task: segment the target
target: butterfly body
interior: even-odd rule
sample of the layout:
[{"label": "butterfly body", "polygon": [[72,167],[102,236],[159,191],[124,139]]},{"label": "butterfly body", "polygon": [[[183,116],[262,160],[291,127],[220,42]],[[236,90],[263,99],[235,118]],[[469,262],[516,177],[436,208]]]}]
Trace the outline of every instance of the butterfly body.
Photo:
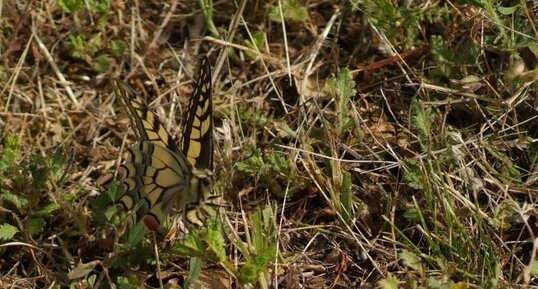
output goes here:
[{"label": "butterfly body", "polygon": [[137,137],[137,141],[134,146],[129,149],[127,158],[120,168],[120,180],[124,189],[124,193],[119,200],[125,210],[135,212],[131,222],[143,222],[149,230],[157,231],[168,214],[176,208],[183,213],[183,219],[190,225],[202,226],[205,216],[212,215],[213,210],[208,208],[216,197],[213,193],[213,187],[214,179],[212,171],[213,148],[212,143],[212,111],[210,67],[208,61],[204,59],[201,70],[189,107],[187,119],[183,131],[181,150],[155,114],[149,110],[142,98],[128,86],[120,81],[116,81],[116,94],[123,105],[130,119]]}]

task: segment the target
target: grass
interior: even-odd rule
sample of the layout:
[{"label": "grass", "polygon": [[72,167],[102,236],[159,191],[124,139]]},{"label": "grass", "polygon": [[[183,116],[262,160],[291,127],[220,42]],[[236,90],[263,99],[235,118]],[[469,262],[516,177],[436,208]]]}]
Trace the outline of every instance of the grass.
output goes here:
[{"label": "grass", "polygon": [[116,101],[108,78],[126,79],[145,97],[173,135],[178,136],[199,57],[206,54],[212,63],[214,78],[216,188],[227,200],[218,218],[174,242],[165,242],[163,234],[156,237],[160,258],[161,280],[167,287],[174,283],[185,288],[515,288],[537,286],[536,174],[538,157],[536,100],[537,56],[536,5],[531,2],[470,1],[466,4],[447,2],[410,3],[407,7],[393,1],[237,1],[128,2],[66,0],[40,3],[1,2],[0,73],[0,287],[37,288],[120,288],[159,287],[153,237],[141,225],[127,230],[111,201],[120,193],[114,178],[124,150],[135,142],[129,122]]}]

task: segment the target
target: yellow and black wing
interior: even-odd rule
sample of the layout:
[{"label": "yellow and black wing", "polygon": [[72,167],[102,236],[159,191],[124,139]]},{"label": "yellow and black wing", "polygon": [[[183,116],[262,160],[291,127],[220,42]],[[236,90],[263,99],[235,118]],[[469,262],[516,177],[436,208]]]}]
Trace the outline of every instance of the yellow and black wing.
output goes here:
[{"label": "yellow and black wing", "polygon": [[135,212],[133,222],[143,221],[148,229],[156,231],[171,210],[177,205],[182,212],[185,220],[192,225],[201,226],[205,217],[213,214],[214,210],[210,207],[216,198],[213,194],[213,184],[212,101],[211,68],[207,58],[203,58],[199,75],[195,84],[195,89],[189,105],[188,112],[184,127],[180,151],[171,136],[154,113],[150,111],[142,98],[127,85],[116,79],[116,94],[126,111],[130,119],[138,141],[135,145],[128,150],[128,157],[120,168],[120,180],[124,188],[124,193],[119,200],[126,210]]},{"label": "yellow and black wing", "polygon": [[144,100],[129,86],[121,81],[116,79],[115,82],[115,93],[129,117],[138,140],[144,140],[167,148],[175,153],[179,153],[179,149],[171,136],[155,114],[149,110]]},{"label": "yellow and black wing", "polygon": [[207,57],[204,57],[201,63],[200,70],[190,102],[187,117],[185,120],[184,125],[181,144],[181,148],[188,162],[195,168],[213,170],[213,147],[212,130],[213,126],[212,95],[211,68]]},{"label": "yellow and black wing", "polygon": [[119,201],[127,211],[136,211],[134,222],[144,221],[146,227],[152,230],[157,230],[175,204],[185,204],[190,199],[189,188],[192,175],[192,171],[184,156],[179,150],[171,136],[154,113],[149,110],[142,98],[127,85],[116,79],[116,93],[130,119],[138,139],[137,143],[129,149],[127,158],[120,168],[120,179],[124,189],[124,193]]},{"label": "yellow and black wing", "polygon": [[181,154],[178,155],[166,148],[148,141],[139,141],[133,147],[128,150],[128,155],[120,170],[122,184],[125,190],[123,195],[119,201],[123,206],[125,210],[136,212],[132,221],[137,222],[143,221],[147,228],[154,231],[163,223],[167,215],[176,204],[186,204],[189,197],[188,193],[191,179],[192,177],[190,168]]}]

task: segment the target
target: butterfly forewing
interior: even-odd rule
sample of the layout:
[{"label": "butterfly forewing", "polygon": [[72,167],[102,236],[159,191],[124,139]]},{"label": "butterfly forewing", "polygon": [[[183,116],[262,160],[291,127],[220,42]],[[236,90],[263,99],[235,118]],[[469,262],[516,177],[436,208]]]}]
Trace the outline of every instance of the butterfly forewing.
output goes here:
[{"label": "butterfly forewing", "polygon": [[189,163],[194,167],[200,169],[207,169],[212,170],[213,166],[213,153],[212,130],[213,125],[212,120],[212,95],[211,68],[208,59],[204,57],[201,64],[199,75],[196,82],[194,91],[190,101],[187,117],[184,126],[182,137],[182,151],[185,155]]},{"label": "butterfly forewing", "polygon": [[154,113],[150,111],[141,96],[126,84],[118,80],[115,80],[116,94],[129,117],[138,140],[146,140],[169,149],[175,153],[179,153],[179,149],[171,136]]}]

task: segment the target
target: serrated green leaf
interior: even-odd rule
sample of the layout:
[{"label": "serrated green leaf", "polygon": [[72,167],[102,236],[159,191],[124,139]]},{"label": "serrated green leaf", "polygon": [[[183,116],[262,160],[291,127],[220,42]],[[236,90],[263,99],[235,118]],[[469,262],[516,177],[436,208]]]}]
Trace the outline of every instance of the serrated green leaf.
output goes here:
[{"label": "serrated green leaf", "polygon": [[142,282],[144,282],[140,279],[138,279],[136,275],[134,275],[130,278],[129,278],[122,276],[118,276],[116,280],[116,283],[120,289],[132,289],[143,288]]},{"label": "serrated green leaf", "polygon": [[418,222],[420,219],[420,213],[417,208],[413,207],[406,210],[405,211],[403,215],[404,218],[409,221],[414,222]]},{"label": "serrated green leaf", "polygon": [[402,261],[404,265],[418,272],[422,275],[424,273],[423,270],[420,259],[419,257],[407,250],[402,250],[398,255],[398,256]]},{"label": "serrated green leaf", "polygon": [[56,203],[50,202],[42,207],[37,211],[36,211],[34,215],[37,216],[44,216],[49,215],[61,208],[61,206],[60,205]]},{"label": "serrated green leaf", "polygon": [[80,11],[84,6],[84,1],[82,0],[59,0],[58,3],[59,6],[66,12],[74,14]]},{"label": "serrated green leaf", "polygon": [[245,162],[239,161],[235,163],[235,169],[236,169],[241,172],[243,172],[249,174],[252,172],[251,166]]},{"label": "serrated green leaf", "polygon": [[258,270],[256,266],[253,264],[248,262],[243,265],[239,271],[238,278],[241,284],[254,284],[256,281],[258,277]]},{"label": "serrated green leaf", "polygon": [[307,8],[303,6],[296,0],[289,0],[282,4],[282,11],[284,15],[282,16],[280,12],[280,8],[277,3],[270,11],[269,16],[270,20],[278,23],[282,22],[282,17],[286,21],[294,22],[299,23],[305,22],[309,17]]},{"label": "serrated green leaf", "polygon": [[345,101],[350,100],[348,99],[356,94],[355,86],[355,82],[352,75],[350,70],[347,68],[342,68],[338,73],[336,77],[332,78],[327,82],[326,89],[333,95],[337,95]]},{"label": "serrated green leaf", "polygon": [[414,100],[411,105],[414,112],[413,121],[414,119],[414,125],[416,126],[423,137],[429,137],[432,132],[431,129],[434,119],[434,115],[431,109],[425,107],[422,101]]},{"label": "serrated green leaf", "polygon": [[270,153],[267,157],[267,160],[273,170],[278,173],[285,174],[289,174],[290,172],[290,168],[289,170],[287,159],[284,154],[277,152],[272,152],[274,153]]},{"label": "serrated green leaf", "polygon": [[450,47],[450,43],[445,39],[441,36],[436,35],[432,35],[431,40],[432,54],[437,63],[436,68],[438,72],[447,77],[451,77],[454,61],[456,58],[453,51]]},{"label": "serrated green leaf", "polygon": [[398,289],[398,285],[399,281],[396,277],[389,273],[388,273],[387,277],[378,281],[377,283],[380,289]]},{"label": "serrated green leaf", "polygon": [[205,249],[198,230],[191,230],[183,239],[182,241],[173,247],[172,251],[176,254],[187,256],[202,256]]},{"label": "serrated green leaf", "polygon": [[18,232],[19,232],[18,228],[13,226],[9,224],[0,224],[0,240],[2,240],[7,241],[12,240],[13,236]]},{"label": "serrated green leaf", "polygon": [[33,218],[28,221],[25,226],[25,230],[32,236],[42,232],[46,224],[44,218]]},{"label": "serrated green leaf", "polygon": [[19,137],[16,133],[12,135],[7,137],[6,140],[6,145],[0,157],[0,172],[7,171],[11,167],[17,166],[16,161],[20,154],[20,142]]},{"label": "serrated green leaf", "polygon": [[111,42],[110,51],[114,57],[118,57],[125,53],[128,49],[128,45],[122,40],[114,40]]},{"label": "serrated green leaf", "polygon": [[10,192],[3,192],[0,194],[0,198],[10,203],[20,210],[20,209],[25,208],[28,206],[28,201],[27,199],[14,194]]},{"label": "serrated green leaf", "polygon": [[93,66],[94,70],[100,73],[102,73],[106,72],[110,69],[111,63],[112,60],[110,59],[108,55],[100,55],[96,57],[95,62]]},{"label": "serrated green leaf", "polygon": [[90,8],[95,11],[101,15],[105,15],[110,12],[111,0],[88,0]]},{"label": "serrated green leaf", "polygon": [[218,224],[217,220],[213,219],[208,222],[208,226],[206,227],[205,240],[208,245],[212,251],[217,257],[220,262],[226,260],[226,250],[225,252],[226,247],[225,240],[221,230]]},{"label": "serrated green leaf", "polygon": [[87,42],[83,34],[72,33],[74,34],[69,34],[66,40],[65,45],[69,52],[71,56],[77,58],[82,59],[85,57],[86,53],[86,42]]},{"label": "serrated green leaf", "polygon": [[339,72],[336,77],[332,78],[327,82],[326,89],[336,100],[336,109],[338,120],[336,127],[342,132],[349,131],[353,126],[354,122],[350,122],[349,115],[349,104],[350,98],[356,94],[355,86],[355,82],[352,75],[350,70],[346,68],[342,68]]},{"label": "serrated green leaf", "polygon": [[404,178],[407,182],[408,184],[411,188],[419,190],[423,188],[425,184],[424,183],[424,178],[423,173],[419,165],[416,160],[410,159],[405,159],[402,167],[404,172]]}]

